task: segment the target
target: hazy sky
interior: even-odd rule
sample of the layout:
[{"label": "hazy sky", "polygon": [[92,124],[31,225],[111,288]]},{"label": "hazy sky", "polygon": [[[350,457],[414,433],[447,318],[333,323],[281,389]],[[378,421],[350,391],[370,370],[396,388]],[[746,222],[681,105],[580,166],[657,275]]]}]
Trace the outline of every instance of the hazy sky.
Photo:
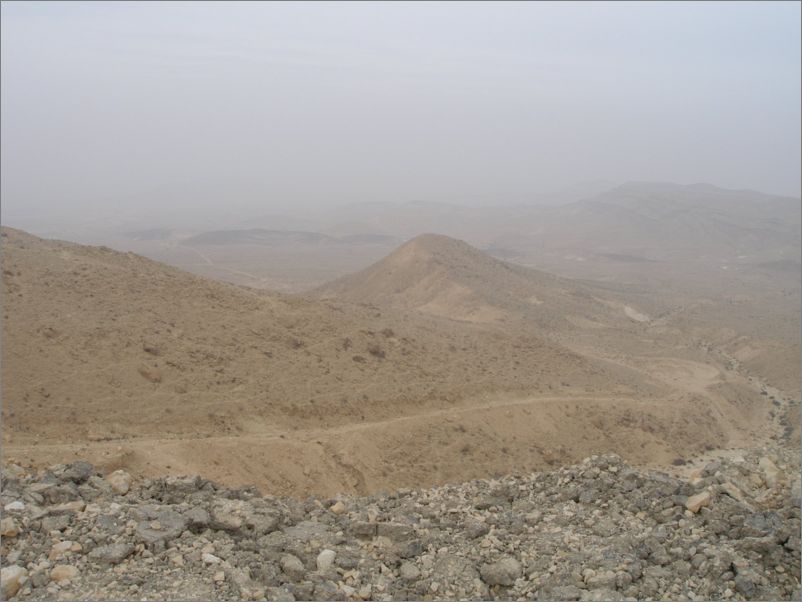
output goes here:
[{"label": "hazy sky", "polygon": [[800,195],[800,6],[799,2],[625,3],[330,3],[2,2],[2,197],[4,217],[30,213],[155,211],[165,207],[258,207],[281,210],[295,205],[334,204],[352,201],[451,200],[478,195],[503,200],[593,179],[699,182],[792,195]]}]

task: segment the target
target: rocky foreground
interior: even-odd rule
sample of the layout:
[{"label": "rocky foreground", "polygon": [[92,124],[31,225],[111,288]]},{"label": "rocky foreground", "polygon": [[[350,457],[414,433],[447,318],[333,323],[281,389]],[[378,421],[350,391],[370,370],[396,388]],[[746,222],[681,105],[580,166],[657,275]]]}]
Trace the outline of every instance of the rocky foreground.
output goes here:
[{"label": "rocky foreground", "polygon": [[164,478],[134,483],[123,470],[102,477],[86,462],[57,466],[35,475],[15,465],[3,470],[2,599],[248,600],[535,599],[544,600],[687,599],[800,599],[800,516],[799,461],[793,451],[762,452],[710,463],[690,473],[690,480],[634,470],[616,456],[593,456],[580,464],[551,472],[476,481],[454,486],[353,498],[296,500],[264,496],[252,488],[225,489],[200,478]]}]

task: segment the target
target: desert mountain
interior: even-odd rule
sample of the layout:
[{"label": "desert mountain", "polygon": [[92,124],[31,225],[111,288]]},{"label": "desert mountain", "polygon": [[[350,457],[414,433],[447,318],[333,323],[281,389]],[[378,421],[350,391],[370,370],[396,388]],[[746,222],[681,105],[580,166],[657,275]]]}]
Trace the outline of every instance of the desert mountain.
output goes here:
[{"label": "desert mountain", "polygon": [[[481,247],[495,246],[520,251],[535,249],[553,251],[564,249],[589,253],[610,253],[648,259],[734,257],[754,253],[753,262],[779,259],[784,249],[788,253],[800,246],[800,200],[748,190],[730,190],[707,184],[685,185],[655,182],[630,182],[607,190],[588,191],[588,196],[557,206],[544,206],[525,202],[503,206],[465,207],[443,203],[376,203],[355,205],[344,208],[329,218],[333,225],[328,229],[343,234],[364,229],[407,237],[432,230],[470,242]],[[787,257],[797,260],[798,252]],[[337,218],[344,220],[335,226]]]},{"label": "desert mountain", "polygon": [[[664,357],[670,350],[652,341],[653,355],[642,366],[585,355],[526,329],[513,330],[398,309],[291,297],[207,280],[132,254],[38,238],[16,230],[2,229],[3,309],[2,386],[5,457],[33,465],[84,457],[108,469],[124,467],[140,475],[199,473],[234,484],[256,482],[277,493],[361,491],[463,480],[579,459],[600,451],[616,451],[637,462],[667,461],[703,449],[756,436],[754,424],[767,436],[767,403],[738,376],[693,357]],[[410,290],[446,258],[457,284],[506,268],[464,244],[438,237],[425,237],[401,249],[393,260]],[[527,295],[532,285],[525,274],[512,267],[506,278]],[[558,303],[541,292],[543,299],[523,298],[535,308]],[[514,295],[491,279],[506,304]],[[503,302],[482,298],[497,312],[507,310]],[[562,282],[537,274],[544,284]]]},{"label": "desert mountain", "polygon": [[726,190],[708,184],[682,185],[646,182],[631,182],[589,199],[554,208],[544,209],[530,236],[549,248],[570,248],[603,253],[614,252],[661,260],[676,258],[710,259],[731,258],[750,254],[756,257],[779,257],[783,251],[790,253],[800,245],[800,205],[798,199],[774,196],[752,191]]}]

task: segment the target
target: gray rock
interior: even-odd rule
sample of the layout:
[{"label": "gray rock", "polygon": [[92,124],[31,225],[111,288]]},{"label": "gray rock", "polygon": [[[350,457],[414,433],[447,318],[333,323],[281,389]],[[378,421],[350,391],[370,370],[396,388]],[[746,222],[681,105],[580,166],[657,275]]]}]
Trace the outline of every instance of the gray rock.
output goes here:
[{"label": "gray rock", "polygon": [[462,586],[471,583],[480,576],[473,563],[466,558],[452,554],[446,554],[441,557],[435,562],[432,573],[433,579],[447,587]]},{"label": "gray rock", "polygon": [[584,602],[604,602],[622,600],[623,596],[614,590],[608,589],[597,589],[591,590],[582,593],[580,600]]},{"label": "gray rock", "polygon": [[747,576],[738,574],[735,578],[735,588],[740,593],[748,600],[756,599],[757,588],[754,582]]},{"label": "gray rock", "polygon": [[271,587],[266,590],[267,599],[273,602],[295,602],[296,600],[295,596],[285,587]]},{"label": "gray rock", "polygon": [[391,551],[400,558],[406,559],[418,556],[423,552],[423,545],[420,539],[413,539],[411,540],[398,542],[392,545]]},{"label": "gray rock", "polygon": [[136,530],[136,535],[138,540],[148,545],[160,542],[166,543],[180,536],[186,527],[186,521],[184,517],[176,512],[171,510],[163,510],[156,513],[155,519],[143,521],[138,524]]},{"label": "gray rock", "polygon": [[408,582],[415,581],[420,577],[420,570],[413,564],[409,562],[405,562],[400,565],[399,571],[399,575],[401,579]]},{"label": "gray rock", "polygon": [[315,584],[314,588],[313,599],[315,600],[328,601],[332,601],[347,600],[344,592],[340,591],[336,584],[330,580],[326,580]]},{"label": "gray rock", "polygon": [[62,531],[67,528],[68,528],[71,522],[71,515],[63,514],[64,515],[48,516],[42,519],[41,529],[44,533],[48,533],[51,531]]},{"label": "gray rock", "polygon": [[88,478],[87,483],[88,485],[99,491],[100,494],[109,494],[113,491],[111,487],[107,481],[100,476],[93,474]]},{"label": "gray rock", "polygon": [[102,515],[97,517],[95,523],[95,527],[92,532],[94,537],[97,541],[102,543],[114,539],[119,535],[123,533],[125,529],[125,521],[122,517],[115,515]]},{"label": "gray rock", "polygon": [[377,534],[377,524],[363,521],[355,521],[350,524],[349,530],[352,535],[356,537],[366,539],[375,537]]},{"label": "gray rock", "polygon": [[209,515],[209,524],[211,528],[221,530],[233,532],[239,531],[243,526],[244,522],[243,517],[245,509],[245,503],[238,500],[231,500],[224,499],[217,500],[212,504]]},{"label": "gray rock", "polygon": [[80,492],[74,482],[68,482],[60,485],[49,487],[41,492],[46,503],[51,505],[62,504],[68,502],[80,500],[81,498]]},{"label": "gray rock", "polygon": [[303,564],[299,558],[291,554],[287,554],[281,557],[280,564],[282,571],[291,579],[295,581],[301,581],[306,575],[306,570]]},{"label": "gray rock", "polygon": [[94,466],[88,462],[82,461],[77,461],[70,464],[66,469],[62,475],[62,479],[73,482],[78,484],[86,482],[94,473]]},{"label": "gray rock", "polygon": [[280,527],[281,517],[278,513],[271,511],[258,511],[250,514],[245,518],[246,525],[254,534],[259,535],[270,533],[277,530]]},{"label": "gray rock", "polygon": [[409,525],[394,523],[377,523],[377,535],[384,537],[397,542],[406,541],[412,539],[415,534],[414,528]]},{"label": "gray rock", "polygon": [[235,567],[226,567],[223,572],[227,577],[229,582],[233,585],[239,599],[244,600],[259,600],[263,598],[265,593],[264,588],[253,582],[248,571]]},{"label": "gray rock", "polygon": [[559,601],[579,601],[582,597],[583,591],[577,587],[572,585],[560,585],[546,588],[540,591],[540,594],[537,599]]},{"label": "gray rock", "polygon": [[308,581],[304,581],[297,583],[291,583],[286,585],[287,589],[291,591],[296,600],[312,600],[314,592],[315,584]]},{"label": "gray rock", "polygon": [[204,530],[209,526],[210,520],[209,513],[204,509],[200,507],[194,507],[183,514],[189,529],[196,533]]},{"label": "gray rock", "polygon": [[166,503],[171,504],[178,504],[186,501],[202,487],[202,480],[198,477],[166,477],[163,482],[162,500]]},{"label": "gray rock", "polygon": [[519,561],[512,557],[508,557],[495,562],[482,565],[480,572],[483,581],[491,586],[495,585],[510,586],[522,575],[522,567]]},{"label": "gray rock", "polygon": [[332,535],[327,524],[310,521],[302,521],[295,525],[284,529],[284,534],[289,538],[304,543],[308,542],[312,540],[325,541]]},{"label": "gray rock", "polygon": [[344,570],[352,570],[358,567],[359,561],[359,557],[350,553],[339,552],[335,560],[335,565]]},{"label": "gray rock", "polygon": [[94,548],[89,554],[89,558],[94,561],[99,563],[113,565],[118,564],[124,560],[133,553],[134,548],[131,544],[125,543],[117,543],[115,544],[105,545]]},{"label": "gray rock", "polygon": [[470,521],[465,525],[464,530],[465,535],[470,539],[475,539],[481,537],[485,535],[490,531],[489,527],[486,523],[479,521]]},{"label": "gray rock", "polygon": [[603,570],[597,572],[595,575],[587,579],[586,584],[588,589],[615,589],[617,580],[616,575],[612,570]]},{"label": "gray rock", "polygon": [[790,500],[792,506],[799,507],[802,503],[802,480],[798,477],[796,477],[793,482],[790,489]]}]

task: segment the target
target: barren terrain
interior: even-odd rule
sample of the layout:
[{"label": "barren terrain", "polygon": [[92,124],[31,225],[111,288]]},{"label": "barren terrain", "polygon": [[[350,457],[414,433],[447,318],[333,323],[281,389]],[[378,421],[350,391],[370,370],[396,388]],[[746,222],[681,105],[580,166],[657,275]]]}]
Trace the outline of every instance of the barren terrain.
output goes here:
[{"label": "barren terrain", "polygon": [[[84,457],[106,470],[124,468],[137,475],[199,474],[233,486],[251,482],[275,493],[294,495],[374,492],[406,486],[424,486],[559,465],[599,452],[617,452],[635,464],[666,464],[711,449],[742,447],[787,437],[788,412],[796,407],[795,391],[772,377],[773,394],[761,395],[767,378],[748,372],[745,363],[766,356],[762,350],[740,360],[730,354],[744,351],[725,337],[712,343],[679,323],[691,318],[662,301],[624,289],[561,278],[501,262],[459,241],[438,235],[417,237],[372,268],[320,290],[323,300],[289,296],[207,280],[128,253],[41,239],[4,228],[3,436],[6,460],[34,466]],[[790,359],[779,371],[793,381],[793,348],[776,342]]]}]

